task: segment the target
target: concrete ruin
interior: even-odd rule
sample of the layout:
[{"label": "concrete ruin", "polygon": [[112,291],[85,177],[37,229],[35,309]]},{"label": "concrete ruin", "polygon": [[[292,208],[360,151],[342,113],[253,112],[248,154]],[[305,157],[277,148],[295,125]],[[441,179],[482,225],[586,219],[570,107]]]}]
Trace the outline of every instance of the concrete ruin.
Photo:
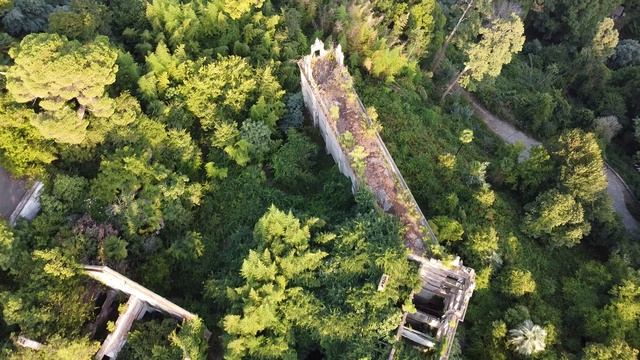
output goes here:
[{"label": "concrete ruin", "polygon": [[[353,191],[364,186],[372,192],[383,210],[397,217],[404,228],[404,240],[411,253],[408,259],[419,264],[422,287],[418,293],[412,295],[417,312],[404,314],[397,332],[397,340],[404,339],[418,348],[436,352],[441,360],[448,359],[459,321],[464,320],[467,307],[475,286],[475,273],[473,269],[463,266],[459,259],[446,263],[440,260],[423,257],[426,252],[425,245],[436,245],[438,241],[389,152],[378,133],[375,121],[371,119],[353,87],[353,81],[344,64],[344,55],[340,46],[327,50],[322,41],[317,39],[311,48],[311,53],[298,61],[301,77],[301,84],[305,105],[324,138],[327,152],[331,154],[343,174],[351,179]],[[389,359],[394,358],[395,350],[394,346],[389,353]]]},{"label": "concrete ruin", "polygon": [[[135,320],[141,319],[148,311],[160,311],[167,314],[184,321],[195,319],[198,316],[188,311],[106,266],[100,266],[86,265],[84,268],[84,273],[89,276],[109,287],[129,295],[129,299],[126,305],[126,309],[118,318],[115,324],[115,330],[108,335],[95,357],[96,360],[101,360],[107,357],[112,360],[117,358],[118,354],[122,349],[126,342],[127,336]],[[209,338],[210,332],[206,329],[204,337]],[[101,314],[106,310],[104,304]]]},{"label": "concrete ruin", "polygon": [[0,168],[0,217],[8,221],[13,227],[19,218],[24,218],[31,220],[37,215],[40,210],[40,196],[44,188],[43,183],[39,181],[31,182],[25,179],[16,179],[4,169]]}]

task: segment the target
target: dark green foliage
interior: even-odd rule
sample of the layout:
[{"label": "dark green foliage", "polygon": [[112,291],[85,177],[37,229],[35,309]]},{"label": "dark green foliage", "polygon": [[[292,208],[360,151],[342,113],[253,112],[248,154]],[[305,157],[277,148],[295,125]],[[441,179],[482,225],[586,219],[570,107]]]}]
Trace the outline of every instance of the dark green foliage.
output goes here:
[{"label": "dark green foliage", "polygon": [[272,156],[272,164],[274,171],[274,177],[277,182],[288,188],[293,189],[301,190],[308,186],[315,179],[309,169],[313,166],[312,160],[315,154],[318,150],[316,145],[312,143],[303,135],[293,130],[289,130],[286,143]]},{"label": "dark green foliage", "polygon": [[48,15],[54,10],[54,6],[50,5],[46,0],[14,0],[12,8],[3,17],[2,22],[6,31],[10,34],[15,36],[28,34],[29,33],[40,32],[46,29]]},{"label": "dark green foliage", "polygon": [[621,40],[615,50],[615,52],[611,59],[612,65],[616,68],[623,68],[621,67],[640,65],[640,44],[637,40],[631,39],[624,39],[626,40]]},{"label": "dark green foliage", "polygon": [[297,92],[292,94],[288,94],[286,97],[286,111],[283,117],[279,122],[279,126],[283,132],[287,132],[289,128],[298,128],[302,127],[304,119],[303,112],[304,105],[303,101],[303,97],[301,92]]},{"label": "dark green foliage", "polygon": [[93,0],[72,0],[68,8],[57,10],[53,12],[49,15],[49,31],[67,36],[69,39],[89,40],[93,39],[97,34],[108,34],[109,30],[108,27],[110,14],[107,10],[107,7]]}]

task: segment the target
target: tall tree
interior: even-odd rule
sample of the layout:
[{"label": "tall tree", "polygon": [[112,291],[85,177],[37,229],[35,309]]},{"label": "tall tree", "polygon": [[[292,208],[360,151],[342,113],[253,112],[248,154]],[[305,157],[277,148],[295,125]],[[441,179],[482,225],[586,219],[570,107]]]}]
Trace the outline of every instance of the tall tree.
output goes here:
[{"label": "tall tree", "polygon": [[489,26],[481,29],[480,32],[481,40],[477,43],[472,45],[466,50],[467,60],[464,67],[451,82],[443,95],[444,99],[454,87],[458,83],[464,87],[468,87],[472,81],[481,81],[487,76],[494,77],[499,75],[504,65],[509,63],[515,53],[521,51],[525,40],[524,35],[524,27],[520,17],[515,14],[511,14],[510,18],[493,20]]},{"label": "tall tree", "polygon": [[316,272],[327,255],[326,252],[311,250],[310,226],[318,219],[312,219],[304,225],[290,213],[285,213],[272,206],[269,210],[256,224],[253,237],[258,241],[258,249],[250,251],[241,268],[241,273],[246,282],[243,286],[228,291],[230,297],[236,305],[233,311],[224,318],[224,328],[228,335],[226,356],[230,359],[241,359],[247,357],[270,359],[295,358],[293,331],[294,326],[307,327],[315,321],[314,314],[320,310],[316,299],[299,285],[312,283],[317,276]]},{"label": "tall tree", "polygon": [[578,200],[587,203],[592,202],[606,189],[607,183],[606,175],[604,171],[604,162],[602,158],[600,146],[598,144],[596,136],[592,133],[587,133],[578,129],[573,129],[559,137],[555,146],[554,154],[560,165],[560,180],[561,186]]},{"label": "tall tree", "polygon": [[579,242],[590,230],[590,225],[586,222],[583,207],[570,194],[562,194],[557,189],[553,189],[537,196],[536,202],[526,205],[527,213],[524,220],[523,228],[528,234],[535,238],[544,238],[549,240],[553,246],[573,246]]},{"label": "tall tree", "polygon": [[[110,46],[108,38],[100,36],[90,43],[82,44],[76,41],[69,41],[66,37],[55,34],[30,34],[23,39],[19,45],[11,50],[10,55],[16,63],[7,70],[7,89],[15,101],[22,103],[37,101],[37,106],[44,110],[38,117],[38,122],[45,123],[48,129],[58,127],[65,128],[77,136],[68,137],[44,131],[42,135],[64,142],[79,143],[84,139],[83,132],[88,124],[84,119],[86,109],[95,117],[109,117],[114,113],[113,101],[105,95],[105,87],[115,81],[117,52]],[[74,102],[78,104],[76,110],[77,119],[69,115]]]}]

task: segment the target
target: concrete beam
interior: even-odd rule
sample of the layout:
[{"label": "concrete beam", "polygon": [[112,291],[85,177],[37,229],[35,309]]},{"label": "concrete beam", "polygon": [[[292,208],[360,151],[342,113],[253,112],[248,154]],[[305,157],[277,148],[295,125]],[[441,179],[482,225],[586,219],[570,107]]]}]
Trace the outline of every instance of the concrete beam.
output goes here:
[{"label": "concrete beam", "polygon": [[118,354],[126,343],[126,339],[134,321],[144,316],[147,308],[145,302],[135,296],[130,296],[127,305],[126,311],[117,318],[115,330],[110,334],[106,338],[97,354],[95,356],[95,360],[102,360],[106,355],[111,359],[116,359]]}]

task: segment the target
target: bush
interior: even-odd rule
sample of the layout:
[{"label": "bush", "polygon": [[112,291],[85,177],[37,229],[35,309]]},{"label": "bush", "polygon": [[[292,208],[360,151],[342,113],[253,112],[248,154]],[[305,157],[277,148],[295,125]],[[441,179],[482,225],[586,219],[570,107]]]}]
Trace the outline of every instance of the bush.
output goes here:
[{"label": "bush", "polygon": [[520,297],[530,293],[534,293],[536,289],[536,283],[531,273],[527,270],[516,268],[506,271],[501,278],[500,286],[500,290],[504,293],[511,296]]}]

